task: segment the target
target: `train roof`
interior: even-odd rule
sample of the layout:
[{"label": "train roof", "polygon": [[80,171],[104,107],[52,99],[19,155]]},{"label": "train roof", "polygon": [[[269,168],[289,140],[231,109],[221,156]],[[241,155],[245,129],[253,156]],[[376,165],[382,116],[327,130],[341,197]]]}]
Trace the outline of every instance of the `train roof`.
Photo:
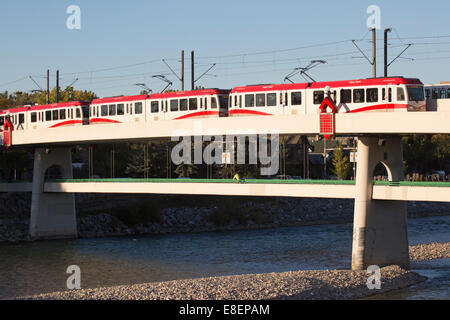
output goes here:
[{"label": "train roof", "polygon": [[92,104],[112,103],[125,102],[140,100],[144,100],[149,96],[144,94],[144,95],[121,96],[111,97],[101,98],[92,100],[91,103]]},{"label": "train roof", "polygon": [[231,90],[223,89],[211,88],[213,89],[205,89],[186,91],[179,91],[160,93],[155,93],[150,95],[148,99],[155,99],[174,98],[181,97],[196,96],[200,96],[218,94],[228,94]]},{"label": "train roof", "polygon": [[22,106],[8,109],[4,109],[0,110],[0,114],[5,114],[8,112],[12,113],[16,113],[23,112],[31,110],[31,111],[35,111],[47,109],[61,108],[68,107],[80,106],[89,104],[89,102],[85,101],[71,101],[67,102],[57,103],[42,105],[36,105]]},{"label": "train roof", "polygon": [[310,88],[324,88],[328,85],[330,88],[337,87],[344,87],[367,86],[388,85],[411,84],[422,85],[422,83],[419,79],[415,78],[391,77],[387,78],[373,78],[352,80],[338,81],[317,82],[311,83]]},{"label": "train roof", "polygon": [[387,78],[375,78],[351,80],[337,81],[329,81],[309,83],[280,84],[258,85],[244,86],[240,87],[236,87],[232,89],[231,93],[240,93],[249,92],[268,91],[291,90],[300,90],[308,88],[316,89],[320,88],[324,88],[328,85],[330,88],[337,87],[370,86],[377,85],[388,85],[409,84],[413,84],[422,85],[422,82],[418,79],[414,78],[392,77]]},{"label": "train roof", "polygon": [[278,84],[256,85],[252,85],[248,86],[236,87],[232,89],[231,93],[255,92],[260,91],[268,91],[289,90],[300,90],[305,89],[308,87],[308,83],[296,83],[292,84]]}]

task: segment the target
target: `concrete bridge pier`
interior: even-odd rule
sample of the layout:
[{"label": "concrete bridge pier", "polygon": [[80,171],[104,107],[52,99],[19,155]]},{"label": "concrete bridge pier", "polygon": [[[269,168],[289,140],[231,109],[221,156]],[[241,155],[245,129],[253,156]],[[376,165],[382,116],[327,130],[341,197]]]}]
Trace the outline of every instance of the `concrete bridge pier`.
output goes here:
[{"label": "concrete bridge pier", "polygon": [[390,181],[403,181],[403,159],[401,137],[390,137],[382,138],[365,136],[359,138],[358,143],[355,203],[354,208],[353,245],[352,252],[352,270],[363,270],[372,265],[383,266],[395,264],[407,269],[409,268],[409,254],[407,228],[406,203],[402,201],[372,200],[373,173],[377,164],[381,162],[386,168]]},{"label": "concrete bridge pier", "polygon": [[30,218],[30,236],[35,239],[42,239],[71,238],[77,236],[77,230],[75,206],[74,193],[43,193],[45,174],[48,168],[55,166],[59,169],[61,178],[73,178],[71,152],[71,148],[53,148],[49,149],[41,148],[36,148],[34,156],[34,164],[32,190],[31,217]]}]

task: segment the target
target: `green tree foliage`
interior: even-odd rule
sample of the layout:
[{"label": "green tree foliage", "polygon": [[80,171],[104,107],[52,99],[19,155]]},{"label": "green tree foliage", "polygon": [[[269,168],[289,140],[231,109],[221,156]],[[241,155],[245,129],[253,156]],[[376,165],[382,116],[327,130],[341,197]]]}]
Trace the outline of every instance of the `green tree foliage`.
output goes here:
[{"label": "green tree foliage", "polygon": [[147,157],[145,154],[145,144],[134,144],[130,146],[125,172],[129,176],[143,178],[145,175],[150,178],[161,178],[166,177],[167,167],[166,169],[167,155],[167,150],[165,145],[158,143],[148,143]]},{"label": "green tree foliage", "polygon": [[[34,105],[36,104],[41,105],[46,104],[46,91],[29,93],[25,92],[18,92],[10,93],[7,91],[0,93],[0,109],[12,108],[17,106],[30,105]],[[76,90],[72,87],[68,86],[64,90],[60,90],[59,97],[59,102],[64,102],[80,100],[85,101],[89,101],[98,97],[94,92],[88,91]],[[51,90],[50,95],[50,103],[56,103],[56,87]]]},{"label": "green tree foliage", "polygon": [[415,172],[424,174],[434,169],[444,170],[447,174],[450,170],[450,136],[446,134],[440,134],[431,136],[429,135],[423,135],[416,134],[408,136],[402,138],[403,143],[404,167],[406,173],[411,173]]},{"label": "green tree foliage", "polygon": [[448,170],[447,165],[450,160],[450,136],[448,135],[443,134],[440,134],[432,136],[431,141],[433,143],[434,147],[433,155],[437,161],[438,169],[443,170]]},{"label": "green tree foliage", "polygon": [[333,168],[333,172],[337,177],[338,179],[343,180],[348,179],[350,173],[351,167],[351,165],[347,156],[345,156],[342,144],[340,143],[339,142],[337,147],[334,151],[334,157],[332,161]]},{"label": "green tree foliage", "polygon": [[198,169],[195,164],[188,164],[182,163],[176,167],[175,172],[178,176],[180,178],[192,177],[197,174],[198,170]]}]

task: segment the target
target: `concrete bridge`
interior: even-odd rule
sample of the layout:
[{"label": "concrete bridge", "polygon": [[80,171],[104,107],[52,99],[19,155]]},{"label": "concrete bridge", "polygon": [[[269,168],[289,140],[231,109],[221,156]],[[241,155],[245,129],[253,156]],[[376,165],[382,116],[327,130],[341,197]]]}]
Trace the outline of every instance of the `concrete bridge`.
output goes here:
[{"label": "concrete bridge", "polygon": [[[449,201],[449,185],[410,185],[403,183],[403,160],[401,136],[414,133],[431,134],[449,134],[450,112],[372,112],[374,113],[336,114],[335,123],[335,136],[358,136],[358,152],[356,180],[354,184],[333,184],[324,182],[308,183],[275,183],[271,181],[248,181],[241,183],[226,181],[181,182],[169,181],[73,181],[70,145],[112,142],[134,142],[176,136],[243,135],[267,133],[275,133],[281,135],[320,135],[320,115],[225,118],[175,121],[158,121],[146,123],[92,125],[18,131],[12,132],[12,143],[15,148],[31,148],[35,150],[32,184],[0,184],[0,191],[32,191],[30,234],[36,238],[77,237],[74,194],[76,192],[205,194],[216,195],[235,195],[350,198],[355,198],[352,262],[352,269],[364,269],[370,265],[382,266],[394,264],[409,268],[409,260],[406,211],[405,201],[413,200],[428,201]],[[391,184],[386,185],[374,184],[372,180],[374,168],[381,162],[385,167]],[[60,166],[63,181],[44,181],[46,169],[54,165]]]}]

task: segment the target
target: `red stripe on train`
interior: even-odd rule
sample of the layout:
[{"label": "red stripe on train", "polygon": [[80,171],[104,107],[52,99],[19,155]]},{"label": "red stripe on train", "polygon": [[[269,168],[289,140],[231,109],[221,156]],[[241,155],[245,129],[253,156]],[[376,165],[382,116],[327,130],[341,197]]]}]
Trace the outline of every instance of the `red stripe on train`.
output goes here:
[{"label": "red stripe on train", "polygon": [[384,110],[401,109],[407,109],[408,107],[408,105],[404,104],[381,104],[383,105],[379,105],[364,107],[348,111],[351,113],[361,112],[375,110],[379,110],[386,109]]},{"label": "red stripe on train", "polygon": [[48,128],[60,127],[58,126],[60,126],[76,124],[82,123],[82,121],[80,120],[67,120],[69,121],[64,121],[53,125]]},{"label": "red stripe on train", "polygon": [[185,115],[175,118],[173,119],[176,120],[183,119],[187,118],[200,116],[215,115],[219,115],[219,111],[199,111],[201,112],[196,112]]},{"label": "red stripe on train", "polygon": [[94,118],[89,120],[90,123],[102,122],[111,123],[121,123],[123,122],[111,119],[98,118]]},{"label": "red stripe on train", "polygon": [[229,114],[246,114],[259,115],[263,115],[270,116],[274,114],[271,114],[259,111],[243,109],[236,109],[232,110],[229,110]]}]

